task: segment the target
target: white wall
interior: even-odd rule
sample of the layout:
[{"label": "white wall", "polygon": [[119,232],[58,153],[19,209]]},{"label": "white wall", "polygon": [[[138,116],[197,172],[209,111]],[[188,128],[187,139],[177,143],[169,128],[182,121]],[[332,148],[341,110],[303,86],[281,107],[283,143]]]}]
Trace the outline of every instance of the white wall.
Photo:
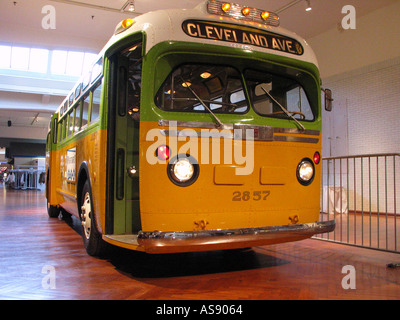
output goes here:
[{"label": "white wall", "polygon": [[[363,67],[398,57],[400,54],[400,20],[398,16],[400,12],[400,0],[392,5],[384,7],[369,14],[362,17],[356,17],[356,30],[347,30],[341,31],[337,28],[333,28],[326,32],[307,40],[316,53],[321,69],[321,75],[323,79]],[[338,20],[338,25],[342,22]]]},{"label": "white wall", "polygon": [[329,78],[324,81],[327,87],[333,89],[335,100],[334,105],[335,111],[330,115],[324,113],[324,121],[332,125],[325,130],[326,139],[330,137],[330,141],[324,139],[325,143],[330,143],[336,146],[331,154],[324,151],[324,155],[336,156],[384,153],[400,153],[400,58],[389,60],[334,77]]},{"label": "white wall", "polygon": [[400,0],[394,4],[381,9],[362,17],[357,18],[356,30],[346,30],[341,32],[338,28],[334,28],[318,36],[308,40],[315,52],[319,61],[323,86],[333,90],[334,98],[334,111],[330,113],[323,112],[324,135],[323,144],[323,156],[337,156],[363,154],[400,152],[400,20],[398,16],[400,9]]},{"label": "white wall", "polygon": [[[321,74],[324,87],[332,89],[335,101],[333,113],[323,112],[323,157],[388,153],[400,153],[400,21],[398,17],[400,10],[400,1],[357,19],[356,30],[341,31],[336,27],[308,41],[315,51],[320,64]],[[380,159],[363,160],[335,162],[336,176],[333,175],[333,161],[330,162],[329,184],[327,180],[327,165],[324,161],[324,185],[344,186],[345,194],[349,197],[348,202],[350,210],[394,213],[400,197],[399,184],[394,174],[396,168],[397,177],[400,157],[378,158]]]}]

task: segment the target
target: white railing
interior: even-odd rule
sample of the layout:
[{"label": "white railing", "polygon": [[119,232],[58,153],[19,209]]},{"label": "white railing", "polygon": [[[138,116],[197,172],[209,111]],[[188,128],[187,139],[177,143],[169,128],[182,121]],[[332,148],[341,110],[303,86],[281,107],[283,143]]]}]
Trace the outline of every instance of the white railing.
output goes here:
[{"label": "white railing", "polygon": [[400,185],[398,172],[400,168],[400,154],[376,154],[353,156],[323,158],[323,167],[321,197],[321,221],[336,220],[336,228],[334,232],[318,236],[315,238],[357,246],[386,251],[400,253],[400,215],[399,211]]}]

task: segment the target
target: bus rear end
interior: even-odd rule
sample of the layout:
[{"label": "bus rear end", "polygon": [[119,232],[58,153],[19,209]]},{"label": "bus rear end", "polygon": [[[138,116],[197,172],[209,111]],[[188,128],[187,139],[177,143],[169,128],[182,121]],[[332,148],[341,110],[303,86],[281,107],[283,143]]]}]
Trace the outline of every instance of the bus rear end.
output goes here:
[{"label": "bus rear end", "polygon": [[[143,148],[140,168],[143,178],[140,185],[142,231],[139,235],[139,243],[149,252],[169,252],[235,248],[305,239],[315,234],[330,229],[332,225],[318,224],[321,164],[320,159],[321,143],[318,84],[317,80],[305,72],[287,67],[279,69],[269,61],[257,61],[231,57],[220,52],[212,57],[213,53],[209,52],[212,64],[188,54],[182,55],[155,95],[156,121],[141,121],[141,144]],[[304,88],[315,88],[308,92]]]},{"label": "bus rear end", "polygon": [[[114,111],[116,120],[113,130],[108,132],[111,170],[114,175],[109,177],[109,210],[105,219],[105,241],[128,248],[153,253],[165,253],[233,249],[306,239],[316,234],[334,230],[334,222],[319,222],[321,171],[321,95],[320,78],[315,56],[303,39],[278,27],[279,19],[272,12],[211,0],[192,10],[176,10],[156,12],[138,17],[121,32],[113,44],[114,52],[121,50],[110,61],[114,76],[110,86],[114,88],[110,93],[110,111],[115,96],[115,111],[120,109],[118,101],[124,101],[122,109],[129,112]],[[134,106],[129,105],[129,96],[119,92],[121,78],[130,83],[130,74],[140,90]],[[125,74],[118,71],[123,67]]]},{"label": "bus rear end", "polygon": [[[260,23],[247,19],[243,12],[247,8],[231,5],[234,14],[242,13],[241,19],[229,15],[222,8],[225,3],[211,1],[189,13],[174,11],[168,12],[173,40],[158,41],[147,53],[143,66],[142,90],[140,117],[140,155],[139,164],[140,216],[141,226],[137,236],[138,248],[151,253],[161,253],[239,248],[305,239],[319,233],[333,231],[334,222],[319,223],[321,161],[321,92],[318,68],[312,52],[302,40],[275,27],[275,15],[269,12],[269,22]],[[248,8],[252,13],[261,15],[265,11]]]}]

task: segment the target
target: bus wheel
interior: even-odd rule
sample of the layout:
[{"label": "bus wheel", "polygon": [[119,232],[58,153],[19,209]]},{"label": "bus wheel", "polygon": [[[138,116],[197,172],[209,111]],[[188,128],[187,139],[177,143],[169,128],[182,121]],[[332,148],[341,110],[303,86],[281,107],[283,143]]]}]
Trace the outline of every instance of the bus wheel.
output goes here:
[{"label": "bus wheel", "polygon": [[60,208],[56,206],[54,206],[50,205],[47,201],[47,212],[49,217],[52,218],[57,218],[59,216],[60,212]]},{"label": "bus wheel", "polygon": [[92,195],[91,189],[88,181],[86,181],[83,188],[82,193],[80,206],[79,208],[82,227],[82,236],[85,248],[88,254],[92,256],[102,256],[106,254],[107,248],[107,243],[102,239],[101,235],[97,229],[96,224],[94,212],[93,210]]}]

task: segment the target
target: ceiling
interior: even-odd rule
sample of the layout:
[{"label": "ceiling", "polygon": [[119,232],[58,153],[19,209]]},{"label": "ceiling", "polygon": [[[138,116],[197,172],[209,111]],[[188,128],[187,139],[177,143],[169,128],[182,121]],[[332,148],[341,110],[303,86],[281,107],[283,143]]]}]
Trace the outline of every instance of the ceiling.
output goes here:
[{"label": "ceiling", "polygon": [[[6,43],[34,45],[51,49],[58,48],[79,48],[83,50],[95,52],[100,50],[112,34],[117,23],[129,16],[133,16],[160,9],[175,8],[193,8],[205,0],[135,0],[135,13],[120,12],[127,0],[0,0],[0,43]],[[341,11],[343,6],[349,4],[348,0],[311,0],[312,11],[305,12],[306,0],[234,0],[246,5],[278,12],[281,20],[281,26],[293,31],[307,39],[314,37],[338,25],[344,16]],[[54,97],[50,99],[44,94],[31,99],[40,101],[47,106],[39,108],[33,107],[33,103],[25,103],[27,98],[26,93],[20,94],[16,92],[2,92],[0,87],[0,140],[9,120],[21,127],[47,129],[51,111],[61,101],[63,97]],[[354,0],[349,1],[356,9],[358,18],[380,8],[391,4],[400,0]],[[56,30],[45,30],[41,24],[47,12],[45,5],[52,5],[56,10]],[[9,103],[11,93],[19,103]],[[17,110],[13,106],[18,104]],[[8,96],[5,100],[1,97]],[[26,134],[26,139],[31,138]]]},{"label": "ceiling", "polygon": [[[15,24],[15,21],[32,29],[39,26],[38,21],[44,16],[41,12],[43,7],[50,4],[55,7],[57,14],[57,32],[67,35],[92,37],[106,41],[110,36],[116,24],[122,19],[130,15],[136,15],[127,12],[122,14],[120,10],[127,1],[123,0],[34,0],[1,0],[1,6],[0,19]],[[344,6],[349,4],[349,0],[310,0],[313,10],[309,12],[304,11],[306,0],[234,0],[250,6],[270,10],[279,13],[282,26],[295,32],[307,39],[317,35],[335,26],[343,17],[341,11]],[[153,0],[134,0],[136,14],[142,14],[150,11],[174,8],[193,8],[205,0],[171,0],[167,1]],[[358,18],[370,12],[393,3],[399,0],[352,0],[351,4],[356,8]],[[288,5],[295,4],[282,12],[280,10]]]}]

